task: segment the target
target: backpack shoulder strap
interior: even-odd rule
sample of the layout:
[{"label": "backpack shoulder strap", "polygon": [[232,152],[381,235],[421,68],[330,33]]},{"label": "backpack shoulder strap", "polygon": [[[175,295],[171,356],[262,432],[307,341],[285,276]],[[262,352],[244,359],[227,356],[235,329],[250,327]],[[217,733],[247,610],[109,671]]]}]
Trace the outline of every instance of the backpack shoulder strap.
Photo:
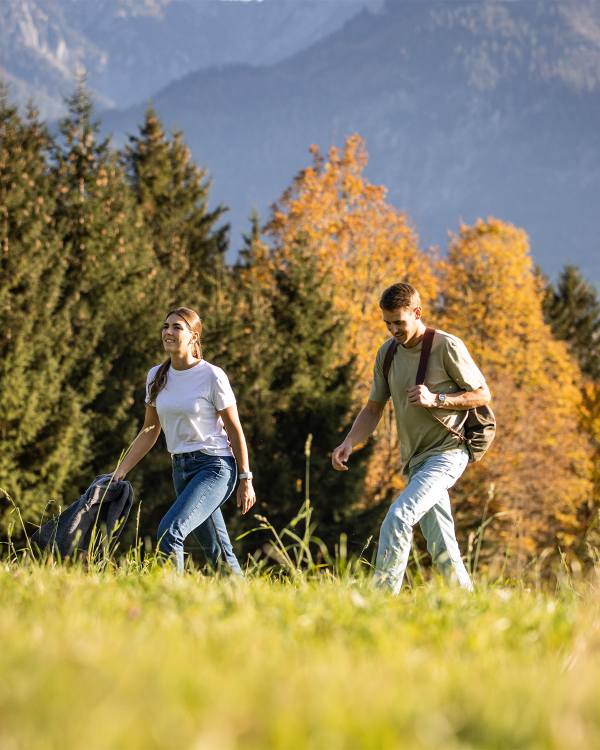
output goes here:
[{"label": "backpack shoulder strap", "polygon": [[435,329],[427,327],[424,336],[416,381],[416,385],[424,385],[426,372],[429,358],[435,333]]},{"label": "backpack shoulder strap", "polygon": [[394,338],[388,347],[386,351],[385,357],[383,365],[383,375],[389,386],[389,372],[391,367],[392,361],[396,352],[398,344]]},{"label": "backpack shoulder strap", "polygon": [[[427,327],[424,336],[417,376],[416,385],[424,385],[425,377],[429,358],[435,333],[435,329]],[[450,427],[435,415],[427,408],[430,415],[446,429],[457,437],[460,443],[465,442],[469,444],[471,442],[467,437],[456,430]]]}]

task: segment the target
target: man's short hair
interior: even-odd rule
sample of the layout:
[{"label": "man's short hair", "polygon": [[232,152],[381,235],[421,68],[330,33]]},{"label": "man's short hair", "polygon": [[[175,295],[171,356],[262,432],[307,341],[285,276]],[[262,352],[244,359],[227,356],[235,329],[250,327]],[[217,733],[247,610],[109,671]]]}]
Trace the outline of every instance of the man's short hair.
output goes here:
[{"label": "man's short hair", "polygon": [[418,292],[414,287],[409,284],[400,282],[388,287],[383,293],[380,300],[379,305],[382,310],[392,311],[398,309],[414,308],[421,305],[420,297]]}]

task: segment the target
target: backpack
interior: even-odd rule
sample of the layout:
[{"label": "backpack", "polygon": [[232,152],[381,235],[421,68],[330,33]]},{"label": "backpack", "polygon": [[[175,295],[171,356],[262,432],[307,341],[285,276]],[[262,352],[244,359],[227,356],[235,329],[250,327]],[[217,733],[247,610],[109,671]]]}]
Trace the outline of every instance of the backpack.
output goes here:
[{"label": "backpack", "polygon": [[[496,421],[493,412],[489,406],[481,406],[468,411],[467,418],[464,424],[464,434],[457,431],[447,425],[427,408],[428,413],[446,429],[458,437],[460,444],[465,443],[470,457],[470,462],[475,462],[481,460],[494,439],[496,430]],[[425,332],[417,374],[416,385],[424,385],[426,372],[434,336],[436,330],[428,327]],[[388,378],[393,358],[396,352],[398,344],[394,338],[387,349],[383,366],[383,375],[389,386]]]}]

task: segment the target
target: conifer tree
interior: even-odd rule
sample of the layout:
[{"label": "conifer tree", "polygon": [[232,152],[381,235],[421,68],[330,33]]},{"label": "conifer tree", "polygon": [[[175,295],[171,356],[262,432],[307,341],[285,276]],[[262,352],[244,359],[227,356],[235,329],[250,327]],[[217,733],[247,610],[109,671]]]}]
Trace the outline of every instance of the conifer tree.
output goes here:
[{"label": "conifer tree", "polygon": [[[133,394],[141,386],[148,357],[149,312],[155,272],[151,244],[145,239],[142,216],[108,140],[98,140],[99,125],[93,118],[93,102],[85,84],[85,76],[80,73],[75,93],[66,99],[68,114],[60,123],[63,142],[55,148],[55,185],[58,195],[56,214],[58,231],[64,244],[67,266],[61,302],[65,330],[63,352],[65,377],[84,405],[91,432],[88,460],[79,482],[85,486],[93,473],[112,469],[121,451],[135,435],[138,415],[132,416]],[[73,486],[74,497],[81,487]]]},{"label": "conifer tree", "polygon": [[[374,519],[357,512],[355,506],[361,495],[369,448],[358,454],[348,473],[337,475],[331,468],[331,449],[339,442],[341,429],[347,425],[357,379],[352,363],[340,365],[337,355],[346,335],[346,327],[325,287],[325,278],[303,238],[299,238],[287,264],[274,268],[267,260],[269,250],[260,240],[258,217],[254,215],[240,264],[233,271],[227,310],[219,339],[220,347],[215,361],[227,371],[238,400],[238,406],[247,438],[260,511],[277,527],[287,524],[299,510],[304,499],[305,443],[308,434],[313,434],[310,493],[319,535],[331,546],[342,532],[350,533],[353,547],[363,547]],[[255,523],[228,510],[232,531],[239,532]],[[245,549],[253,549],[262,540],[255,534],[246,539]]]},{"label": "conifer tree", "polygon": [[[555,337],[565,342],[572,356],[577,360],[585,381],[582,386],[581,421],[581,429],[589,438],[593,453],[594,500],[596,504],[600,493],[600,301],[596,288],[585,279],[577,267],[567,264],[562,271],[556,285],[545,283],[543,306],[546,320],[549,324]],[[600,534],[597,527],[586,534],[587,541],[597,546],[600,541]],[[578,552],[585,558],[588,550],[583,549]]]},{"label": "conifer tree", "polygon": [[546,320],[550,325],[555,337],[566,342],[571,353],[575,356],[583,373],[593,381],[600,381],[600,301],[597,290],[586,280],[576,266],[566,264],[559,277],[556,285],[550,284],[546,285],[543,307]]},{"label": "conifer tree", "polygon": [[212,286],[216,283],[216,273],[228,244],[228,225],[216,226],[226,209],[221,206],[212,211],[208,210],[210,183],[206,170],[199,168],[183,138],[183,133],[177,129],[168,134],[154,109],[151,105],[146,111],[144,124],[140,128],[140,136],[130,136],[130,141],[123,154],[123,160],[138,202],[142,210],[145,224],[150,233],[156,258],[165,272],[157,290],[161,297],[156,302],[163,305],[166,311],[174,306],[204,306],[212,296]]},{"label": "conifer tree", "polygon": [[[210,182],[206,170],[200,169],[184,141],[182,131],[166,132],[154,108],[149,106],[138,136],[132,136],[120,158],[142,217],[145,235],[151,246],[154,259],[152,290],[148,297],[147,319],[149,326],[140,337],[144,342],[146,357],[137,363],[144,378],[151,367],[163,361],[165,356],[160,337],[160,330],[166,313],[175,306],[186,306],[197,310],[207,330],[212,315],[216,314],[224,270],[224,257],[228,244],[228,225],[216,226],[226,210],[221,206],[212,211],[208,210]],[[143,500],[141,523],[145,531],[154,536],[160,519],[174,498],[171,474],[171,462],[163,436],[150,457],[141,463],[135,474],[135,482]],[[140,385],[135,396],[135,411],[139,418],[144,412],[145,391]]]},{"label": "conifer tree", "polygon": [[[2,86],[0,103],[0,484],[12,497],[28,522],[38,522],[48,500],[58,500],[72,471],[83,459],[86,443],[86,432],[77,391],[65,380],[62,364],[63,339],[68,335],[68,322],[57,313],[66,268],[62,244],[57,236],[54,218],[54,189],[47,162],[48,152],[52,144],[46,129],[37,119],[34,109],[30,106],[24,119],[20,117],[17,108],[7,103],[7,90]],[[4,523],[10,507],[4,497],[0,501]]]},{"label": "conifer tree", "polygon": [[[266,261],[274,267],[285,265],[296,246],[297,238],[302,236],[324,279],[323,292],[334,301],[335,313],[348,321],[343,345],[338,352],[338,364],[347,364],[352,361],[358,375],[353,411],[355,415],[366,401],[372,377],[372,368],[377,350],[389,336],[382,322],[378,301],[383,290],[393,283],[404,281],[414,284],[419,290],[429,320],[431,307],[438,294],[430,256],[419,250],[417,236],[407,216],[386,202],[386,187],[371,184],[363,174],[369,160],[364,141],[356,134],[347,137],[343,148],[331,147],[326,157],[312,146],[313,164],[300,172],[272,209],[265,231],[273,247]],[[373,438],[375,444],[361,504],[375,509],[393,499],[404,485],[392,406],[386,408],[384,418]]]}]

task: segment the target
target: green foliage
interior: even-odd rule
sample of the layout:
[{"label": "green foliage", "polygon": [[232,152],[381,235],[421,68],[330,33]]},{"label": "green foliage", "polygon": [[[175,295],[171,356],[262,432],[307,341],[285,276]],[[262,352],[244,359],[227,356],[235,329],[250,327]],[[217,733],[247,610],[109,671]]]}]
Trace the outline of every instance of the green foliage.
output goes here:
[{"label": "green foliage", "polygon": [[213,211],[208,211],[208,200],[210,185],[206,170],[200,169],[184,141],[182,131],[166,132],[154,109],[150,105],[145,114],[145,122],[140,128],[140,136],[130,136],[123,158],[137,201],[143,213],[145,226],[150,235],[156,258],[165,272],[157,286],[159,298],[155,301],[163,305],[165,312],[175,306],[205,305],[215,284],[215,267],[226,252],[228,226],[215,227],[226,209],[220,205]]},{"label": "green foliage", "polygon": [[[138,136],[131,136],[121,159],[142,218],[144,232],[151,246],[154,258],[151,287],[146,298],[148,303],[144,318],[145,328],[139,334],[139,342],[143,342],[143,350],[134,361],[128,354],[128,361],[134,364],[136,373],[135,412],[138,423],[144,411],[145,393],[144,386],[148,370],[165,359],[160,330],[167,312],[175,307],[186,306],[196,310],[204,321],[215,308],[223,273],[224,257],[228,244],[228,225],[217,226],[226,210],[222,205],[212,211],[208,210],[210,182],[205,171],[193,159],[180,131],[167,133],[153,108],[149,106]],[[158,445],[132,476],[139,497],[143,499],[141,522],[144,533],[155,535],[160,520],[174,499],[170,459],[162,434]]]},{"label": "green foliage", "polygon": [[139,365],[146,353],[149,312],[152,304],[153,252],[144,235],[142,216],[108,140],[98,141],[98,123],[94,122],[91,96],[84,86],[84,77],[80,76],[76,92],[66,99],[69,115],[59,123],[63,141],[56,147],[54,172],[57,197],[56,214],[57,232],[64,244],[67,267],[60,302],[60,312],[64,320],[64,368],[69,386],[76,393],[85,411],[90,434],[90,453],[75,479],[71,500],[77,497],[81,488],[88,485],[91,474],[109,469],[123,446],[135,436],[137,417],[132,415],[133,395],[140,385]]},{"label": "green foliage", "polygon": [[[362,547],[372,530],[372,520],[355,511],[361,496],[369,449],[363,450],[344,474],[332,471],[331,451],[341,440],[341,430],[347,425],[352,408],[355,380],[353,363],[336,367],[337,351],[344,345],[345,321],[336,312],[333,299],[323,291],[324,278],[319,275],[317,263],[301,239],[297,242],[289,262],[262,283],[258,280],[265,271],[258,229],[258,219],[254,216],[252,234],[246,238],[246,247],[242,255],[244,263],[233,270],[228,310],[222,318],[217,340],[209,343],[219,352],[214,361],[228,372],[239,401],[238,405],[249,448],[260,512],[276,525],[282,525],[295,515],[303,501],[305,467],[304,444],[309,433],[313,435],[310,480],[315,522],[327,543],[339,536],[340,525],[350,535],[353,547]],[[241,519],[236,515],[230,523],[232,531],[255,525],[254,519]],[[247,545],[256,544],[256,539],[250,538]]]},{"label": "green foliage", "polygon": [[583,373],[594,381],[600,381],[600,300],[597,289],[587,281],[577,267],[569,264],[564,267],[556,284],[546,284],[543,306],[545,319],[549,323],[556,338],[566,341],[572,354],[576,359]]},{"label": "green foliage", "polygon": [[[1,107],[2,145],[0,176],[3,209],[1,303],[2,326],[0,375],[2,415],[0,449],[0,480],[17,500],[26,518],[37,522],[48,499],[64,506],[76,498],[94,475],[112,469],[122,448],[134,439],[144,410],[144,387],[147,371],[164,358],[159,332],[165,314],[172,306],[185,304],[202,312],[217,309],[229,228],[216,226],[225,209],[208,210],[209,179],[193,160],[180,132],[166,135],[151,109],[138,139],[134,137],[123,155],[116,152],[107,140],[99,140],[91,98],[81,74],[74,94],[66,99],[68,114],[60,124],[61,138],[53,143],[32,112],[24,122],[3,94]],[[169,457],[162,445],[132,478],[139,496],[146,500],[141,530],[154,533],[158,519],[173,499]]]},{"label": "green foliage", "polygon": [[[70,380],[65,361],[70,322],[60,307],[69,262],[55,224],[55,191],[52,177],[47,167],[47,156],[52,143],[45,128],[38,121],[32,106],[24,119],[7,102],[7,90],[2,87],[0,107],[0,309],[0,484],[19,500],[24,516],[30,520],[38,520],[48,499],[60,500],[70,474],[85,458],[88,441],[86,423],[81,412],[81,400]],[[9,508],[2,504],[3,523]]]}]

